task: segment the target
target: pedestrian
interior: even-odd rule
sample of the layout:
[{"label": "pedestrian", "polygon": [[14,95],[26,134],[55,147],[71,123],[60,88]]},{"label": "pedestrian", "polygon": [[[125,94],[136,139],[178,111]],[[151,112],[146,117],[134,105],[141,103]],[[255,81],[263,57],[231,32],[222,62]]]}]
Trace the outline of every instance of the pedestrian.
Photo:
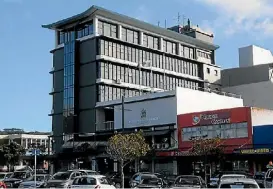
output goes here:
[{"label": "pedestrian", "polygon": [[271,161],[269,161],[269,164],[265,167],[268,169],[273,169],[273,162]]}]

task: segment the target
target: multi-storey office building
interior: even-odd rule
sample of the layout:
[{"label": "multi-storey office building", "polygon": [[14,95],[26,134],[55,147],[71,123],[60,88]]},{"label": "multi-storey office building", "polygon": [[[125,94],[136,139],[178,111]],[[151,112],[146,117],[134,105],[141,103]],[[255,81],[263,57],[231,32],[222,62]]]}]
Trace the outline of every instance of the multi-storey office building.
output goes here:
[{"label": "multi-storey office building", "polygon": [[[205,34],[198,32],[200,30],[191,30],[190,35],[155,26],[129,17],[112,12],[96,6],[93,6],[84,12],[75,16],[47,25],[42,26],[55,31],[55,47],[51,52],[53,56],[53,67],[50,73],[53,75],[53,86],[51,94],[53,98],[53,105],[51,113],[52,119],[52,128],[56,150],[60,149],[63,141],[71,138],[71,133],[93,133],[108,128],[108,122],[114,120],[114,111],[106,107],[108,101],[117,100],[122,96],[129,97],[151,92],[157,92],[175,89],[176,86],[185,87],[195,90],[206,88],[219,89],[220,69],[215,63],[215,50],[219,47],[212,43],[211,36],[207,38]],[[103,123],[98,123],[99,117],[103,119]],[[191,33],[197,32],[198,36]],[[65,138],[59,137],[65,134]]]}]

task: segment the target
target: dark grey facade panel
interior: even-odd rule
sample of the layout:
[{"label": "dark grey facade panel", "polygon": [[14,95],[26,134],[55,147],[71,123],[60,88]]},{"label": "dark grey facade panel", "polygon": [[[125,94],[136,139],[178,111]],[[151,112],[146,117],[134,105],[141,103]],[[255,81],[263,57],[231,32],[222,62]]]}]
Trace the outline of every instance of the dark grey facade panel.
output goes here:
[{"label": "dark grey facade panel", "polygon": [[93,38],[93,39],[85,41],[81,43],[79,48],[80,62],[82,64],[94,61],[96,58],[96,38]]},{"label": "dark grey facade panel", "polygon": [[53,52],[53,67],[56,69],[54,70],[59,70],[64,68],[64,49],[62,48],[60,49],[59,49]]},{"label": "dark grey facade panel", "polygon": [[60,93],[54,93],[53,96],[53,108],[55,113],[62,113],[63,111],[63,92],[58,92]]},{"label": "dark grey facade panel", "polygon": [[87,110],[81,111],[79,118],[79,128],[80,126],[79,131],[82,133],[94,133],[95,131],[95,125],[96,113],[95,109],[89,109],[91,110]]},{"label": "dark grey facade panel", "polygon": [[55,72],[53,74],[53,87],[55,91],[62,91],[63,89],[64,84],[64,80],[63,76],[64,74],[62,69],[61,71]]},{"label": "dark grey facade panel", "polygon": [[96,97],[97,99],[96,92],[96,85],[91,86],[82,88],[80,88],[79,100],[80,98],[79,106],[80,110],[85,109],[95,108],[96,104]]},{"label": "dark grey facade panel", "polygon": [[63,141],[63,136],[62,138],[63,130],[63,115],[53,115],[52,118],[52,130],[54,135],[53,140],[54,138],[54,149],[57,153],[58,152],[62,149],[61,148]]},{"label": "dark grey facade panel", "polygon": [[96,82],[96,75],[97,77],[96,70],[96,62],[92,62],[92,63],[85,64],[80,66],[80,73],[79,75],[80,87],[82,87],[95,84]]}]

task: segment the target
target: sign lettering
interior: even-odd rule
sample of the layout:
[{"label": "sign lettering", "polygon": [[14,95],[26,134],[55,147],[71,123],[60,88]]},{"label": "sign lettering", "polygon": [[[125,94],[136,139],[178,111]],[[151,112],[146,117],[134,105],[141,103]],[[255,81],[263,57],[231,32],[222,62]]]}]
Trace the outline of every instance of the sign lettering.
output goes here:
[{"label": "sign lettering", "polygon": [[193,116],[193,117],[192,121],[193,125],[214,125],[223,124],[227,124],[231,123],[230,113],[228,112],[220,112],[222,113],[205,114],[201,114]]},{"label": "sign lettering", "polygon": [[266,148],[263,148],[259,149],[244,149],[240,150],[240,153],[243,154],[260,154],[267,153],[271,153],[271,149]]}]

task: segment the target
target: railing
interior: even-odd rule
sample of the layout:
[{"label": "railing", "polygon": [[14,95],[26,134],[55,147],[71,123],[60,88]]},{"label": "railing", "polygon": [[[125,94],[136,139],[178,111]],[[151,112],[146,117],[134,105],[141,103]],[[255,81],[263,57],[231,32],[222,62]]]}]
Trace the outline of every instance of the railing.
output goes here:
[{"label": "railing", "polygon": [[96,123],[96,131],[110,131],[114,130],[114,121],[106,121],[108,122]]}]

